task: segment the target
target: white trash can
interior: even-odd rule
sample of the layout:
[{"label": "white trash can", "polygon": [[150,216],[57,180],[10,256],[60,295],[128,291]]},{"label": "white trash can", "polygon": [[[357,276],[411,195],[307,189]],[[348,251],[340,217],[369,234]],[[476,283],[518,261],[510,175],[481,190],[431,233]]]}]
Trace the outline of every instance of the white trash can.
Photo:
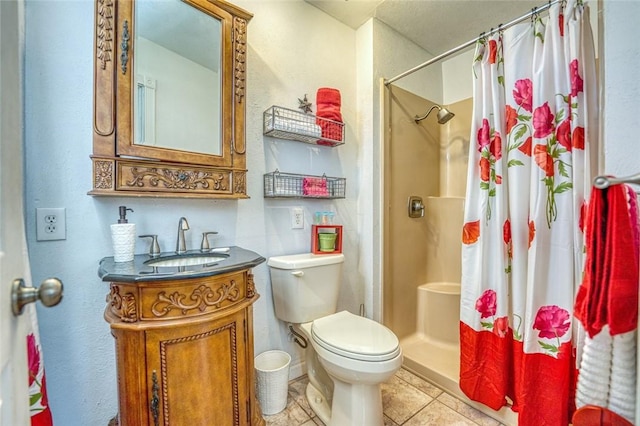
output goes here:
[{"label": "white trash can", "polygon": [[277,350],[270,350],[262,353],[255,357],[254,364],[256,375],[256,386],[257,396],[263,415],[272,415],[280,412],[287,406],[288,385],[289,369],[291,358],[289,354],[283,351]]}]

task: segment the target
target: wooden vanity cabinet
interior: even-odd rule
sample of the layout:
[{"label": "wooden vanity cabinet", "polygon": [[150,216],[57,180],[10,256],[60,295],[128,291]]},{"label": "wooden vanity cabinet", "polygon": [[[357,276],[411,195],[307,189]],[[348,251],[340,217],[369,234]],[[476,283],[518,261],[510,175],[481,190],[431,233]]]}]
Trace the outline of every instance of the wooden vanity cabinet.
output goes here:
[{"label": "wooden vanity cabinet", "polygon": [[133,282],[111,282],[105,315],[115,339],[119,404],[118,422],[120,426],[265,425],[255,396],[252,305],[258,298],[251,273],[249,269],[210,277],[165,281]]}]

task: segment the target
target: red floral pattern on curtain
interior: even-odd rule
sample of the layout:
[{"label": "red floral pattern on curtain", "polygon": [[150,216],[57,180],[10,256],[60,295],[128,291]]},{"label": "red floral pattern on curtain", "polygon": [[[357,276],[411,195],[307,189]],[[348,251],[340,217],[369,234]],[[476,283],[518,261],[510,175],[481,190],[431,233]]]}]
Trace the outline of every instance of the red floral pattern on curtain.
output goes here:
[{"label": "red floral pattern on curtain", "polygon": [[53,426],[52,414],[49,405],[46,388],[46,380],[39,339],[36,311],[34,305],[30,305],[26,307],[28,314],[31,318],[32,332],[28,334],[26,343],[27,347],[29,391],[29,401],[32,426]]},{"label": "red floral pattern on curtain", "polygon": [[517,412],[520,426],[567,425],[573,410],[576,373],[572,317],[575,294],[580,283],[584,244],[581,219],[590,186],[589,153],[597,123],[595,96],[595,58],[588,19],[583,19],[584,6],[575,1],[550,7],[548,21],[538,16],[534,23],[519,24],[478,43],[474,63],[474,106],[465,211],[460,329],[461,351],[460,387],[467,396],[496,410],[508,405]]}]

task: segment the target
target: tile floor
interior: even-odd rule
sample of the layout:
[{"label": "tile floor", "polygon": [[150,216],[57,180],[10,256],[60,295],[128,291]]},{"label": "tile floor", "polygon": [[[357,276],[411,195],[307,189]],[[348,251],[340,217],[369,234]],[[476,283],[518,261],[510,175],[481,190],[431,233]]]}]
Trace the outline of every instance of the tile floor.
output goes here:
[{"label": "tile floor", "polygon": [[[500,426],[499,422],[489,417],[426,381],[402,368],[394,377],[382,386],[384,421],[384,426],[424,426],[428,425],[447,426],[453,425],[460,426]],[[304,376],[289,383],[287,407],[280,413],[270,416],[265,416],[267,426],[324,426],[323,422],[313,413],[305,399],[305,390],[308,378]]]}]

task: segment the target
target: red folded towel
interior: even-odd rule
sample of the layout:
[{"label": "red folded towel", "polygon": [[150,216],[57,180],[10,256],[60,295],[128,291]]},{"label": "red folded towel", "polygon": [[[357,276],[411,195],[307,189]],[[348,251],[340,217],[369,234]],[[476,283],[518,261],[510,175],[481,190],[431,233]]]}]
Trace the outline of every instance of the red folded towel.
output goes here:
[{"label": "red folded towel", "polygon": [[632,331],[637,327],[638,309],[638,291],[639,269],[637,238],[638,230],[636,203],[628,201],[629,191],[625,185],[615,185],[605,190],[593,188],[586,221],[586,256],[583,280],[576,297],[575,316],[580,320],[591,337],[599,333],[604,325],[609,325],[610,334],[614,335]]},{"label": "red folded towel", "polygon": [[317,111],[316,115],[319,117],[341,122],[342,122],[341,107],[341,95],[339,90],[332,88],[318,88],[316,96]]},{"label": "red folded towel", "polygon": [[341,96],[339,90],[332,88],[318,88],[316,96],[316,103],[317,117],[316,122],[321,128],[323,138],[338,141],[342,141],[342,136],[343,126],[326,120],[342,122],[341,105]]}]

